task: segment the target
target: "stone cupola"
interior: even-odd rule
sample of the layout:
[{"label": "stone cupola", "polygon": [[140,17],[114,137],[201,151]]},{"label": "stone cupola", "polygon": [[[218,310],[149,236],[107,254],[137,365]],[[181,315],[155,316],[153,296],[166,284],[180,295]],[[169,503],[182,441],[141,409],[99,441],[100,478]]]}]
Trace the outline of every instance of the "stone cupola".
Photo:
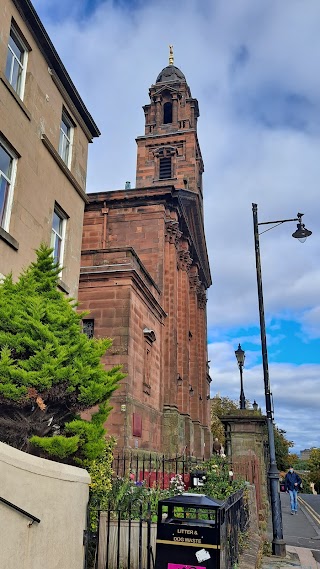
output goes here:
[{"label": "stone cupola", "polygon": [[136,187],[138,188],[171,184],[177,189],[190,190],[200,195],[202,202],[202,175],[204,168],[197,135],[197,120],[199,116],[198,100],[193,98],[185,77],[181,70],[173,64],[173,58],[172,45],[170,51],[169,65],[160,72],[155,83],[149,89],[150,103],[143,107],[145,118],[145,135],[137,138],[137,160]]}]

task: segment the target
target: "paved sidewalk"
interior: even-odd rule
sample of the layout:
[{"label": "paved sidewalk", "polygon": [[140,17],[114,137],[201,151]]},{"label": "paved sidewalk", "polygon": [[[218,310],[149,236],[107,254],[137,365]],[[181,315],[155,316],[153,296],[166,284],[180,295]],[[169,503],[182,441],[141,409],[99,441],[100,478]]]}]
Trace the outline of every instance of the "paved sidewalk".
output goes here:
[{"label": "paved sidewalk", "polygon": [[281,558],[273,556],[265,556],[262,558],[261,569],[320,569],[320,565],[315,559],[310,549],[299,547],[287,546],[287,554],[285,558]]},{"label": "paved sidewalk", "polygon": [[[261,539],[254,527],[249,538],[249,545],[240,557],[239,564],[239,569],[320,569],[320,515],[315,513],[308,503],[303,503],[303,496],[301,496],[302,502],[299,502],[298,511],[298,515],[291,515],[290,500],[288,494],[280,493],[281,500],[283,528],[287,554],[285,558],[264,555],[260,558],[261,552]],[[268,541],[272,542],[272,525],[270,518],[267,531]]]},{"label": "paved sidewalk", "polygon": [[306,509],[299,502],[297,515],[291,515],[289,494],[281,493],[282,518],[283,522],[284,538],[285,541],[288,546],[297,546],[312,549],[320,550],[320,525],[315,523],[314,519],[310,515]]},{"label": "paved sidewalk", "polygon": [[[286,558],[280,558],[273,556],[265,556],[262,558],[261,569],[320,569],[320,531],[320,527],[304,507],[299,503],[298,515],[291,515],[290,502],[288,494],[281,494],[282,516],[283,521],[284,539],[287,545],[287,554]],[[268,530],[270,542],[272,538],[272,529],[270,522]]]}]

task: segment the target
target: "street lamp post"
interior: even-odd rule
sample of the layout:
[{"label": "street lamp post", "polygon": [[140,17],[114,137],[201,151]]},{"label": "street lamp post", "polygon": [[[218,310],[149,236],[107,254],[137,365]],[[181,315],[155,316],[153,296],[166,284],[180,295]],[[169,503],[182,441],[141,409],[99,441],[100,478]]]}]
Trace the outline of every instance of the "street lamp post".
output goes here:
[{"label": "street lamp post", "polygon": [[236,358],[237,359],[238,365],[240,372],[240,409],[245,409],[246,407],[244,391],[243,384],[243,371],[245,356],[245,352],[241,347],[240,342],[238,348],[235,352]]},{"label": "street lamp post", "polygon": [[254,233],[257,285],[259,309],[262,357],[265,397],[270,461],[268,473],[272,516],[273,535],[272,548],[273,555],[284,557],[286,554],[286,549],[283,537],[282,517],[279,487],[279,474],[276,462],[274,432],[272,406],[269,375],[266,336],[262,281],[260,252],[259,235],[259,225],[271,225],[276,226],[289,221],[298,221],[297,230],[291,235],[303,242],[310,236],[312,232],[306,229],[304,224],[301,221],[303,214],[298,213],[297,218],[258,223],[257,204],[252,204]]}]

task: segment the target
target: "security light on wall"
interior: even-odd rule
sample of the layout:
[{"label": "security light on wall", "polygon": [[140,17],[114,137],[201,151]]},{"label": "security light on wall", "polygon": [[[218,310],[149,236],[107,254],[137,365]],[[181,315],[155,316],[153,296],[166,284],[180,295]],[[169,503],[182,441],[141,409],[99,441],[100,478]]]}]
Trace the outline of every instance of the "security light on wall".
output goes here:
[{"label": "security light on wall", "polygon": [[156,336],[154,330],[150,329],[146,327],[143,331],[144,337],[152,343],[156,340]]}]

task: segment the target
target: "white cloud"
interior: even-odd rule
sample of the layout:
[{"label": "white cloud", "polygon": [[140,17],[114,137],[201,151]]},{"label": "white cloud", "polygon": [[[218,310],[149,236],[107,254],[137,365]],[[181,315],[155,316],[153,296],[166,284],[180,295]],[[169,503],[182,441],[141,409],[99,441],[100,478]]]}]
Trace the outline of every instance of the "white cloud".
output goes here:
[{"label": "white cloud", "polygon": [[[296,451],[313,446],[320,447],[320,433],[315,427],[318,422],[318,416],[320,405],[320,392],[318,388],[320,373],[320,365],[305,364],[300,366],[289,363],[282,364],[269,364],[269,370],[270,384],[273,397],[276,424],[287,432],[287,439],[294,441]],[[211,396],[219,392],[222,397],[227,396],[238,402],[240,393],[240,378],[234,351],[234,345],[228,342],[218,343],[209,344],[210,374],[214,379],[211,389]],[[264,393],[263,371],[261,365],[256,365],[257,353],[246,351],[245,367],[243,372],[244,392],[246,397],[251,403],[256,400],[264,413],[265,408]]]}]

